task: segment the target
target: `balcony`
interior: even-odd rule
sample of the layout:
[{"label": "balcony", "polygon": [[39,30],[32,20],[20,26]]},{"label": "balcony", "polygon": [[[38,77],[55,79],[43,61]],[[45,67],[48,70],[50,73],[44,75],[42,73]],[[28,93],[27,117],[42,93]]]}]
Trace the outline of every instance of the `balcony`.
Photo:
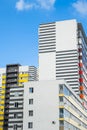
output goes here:
[{"label": "balcony", "polygon": [[10,84],[10,81],[8,85],[7,83],[7,88],[19,86],[16,84],[18,83]]},{"label": "balcony", "polygon": [[12,83],[10,82],[14,83],[12,82],[17,82],[17,79],[9,79],[8,78],[7,83]]},{"label": "balcony", "polygon": [[10,78],[11,77],[17,77],[19,75],[17,74],[9,74],[6,76]]},{"label": "balcony", "polygon": [[18,72],[18,69],[16,68],[12,68],[10,69],[11,68],[7,69],[7,73]]}]

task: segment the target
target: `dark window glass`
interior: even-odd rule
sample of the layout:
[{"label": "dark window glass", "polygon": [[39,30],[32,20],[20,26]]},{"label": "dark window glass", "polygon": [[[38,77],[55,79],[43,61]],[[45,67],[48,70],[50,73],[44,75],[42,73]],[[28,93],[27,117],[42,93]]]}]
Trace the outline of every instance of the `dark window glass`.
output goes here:
[{"label": "dark window glass", "polygon": [[33,104],[33,99],[29,99],[29,104]]},{"label": "dark window glass", "polygon": [[33,88],[29,88],[29,93],[33,93],[34,91],[34,89]]},{"label": "dark window glass", "polygon": [[29,122],[28,124],[28,128],[33,128],[33,122]]}]

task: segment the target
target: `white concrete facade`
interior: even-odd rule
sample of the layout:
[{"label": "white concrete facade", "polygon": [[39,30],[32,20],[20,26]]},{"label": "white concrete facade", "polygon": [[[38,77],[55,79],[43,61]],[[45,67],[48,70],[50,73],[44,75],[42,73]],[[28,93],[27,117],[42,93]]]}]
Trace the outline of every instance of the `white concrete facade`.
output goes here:
[{"label": "white concrete facade", "polygon": [[56,22],[56,51],[61,51],[70,50],[77,49],[78,40],[77,37],[77,27],[78,29],[77,25],[77,21],[75,20],[64,20],[66,21],[62,21]]},{"label": "white concrete facade", "polygon": [[56,22],[53,23],[41,24],[39,30],[39,80],[53,80],[51,79],[55,80],[56,78],[56,52],[62,51],[73,50],[77,50],[78,39],[77,36],[77,24],[76,20],[68,20],[64,21]]},{"label": "white concrete facade", "polygon": [[[43,81],[39,82],[32,82],[28,83],[30,82],[24,84],[24,108],[23,112],[24,116],[23,121],[23,130],[29,130],[28,125],[29,122],[33,122],[33,129],[36,130],[48,130],[46,129],[55,130],[53,129],[58,130],[59,123],[58,118],[59,113],[58,106],[58,81]],[[33,117],[31,116],[29,116],[29,110],[33,110]],[[33,86],[34,92],[32,93],[29,92],[29,88],[32,88]],[[33,104],[29,105],[29,99],[33,99]],[[52,123],[54,120],[55,124]]]},{"label": "white concrete facade", "polygon": [[[85,66],[85,71],[86,69],[87,55],[86,56],[87,48],[87,43],[86,36],[83,30],[81,23],[78,23],[74,18],[73,20],[69,20],[61,21],[50,23],[41,24],[39,27],[39,81],[44,80],[53,80],[64,79],[70,86],[79,96],[80,93],[79,88],[81,84],[80,81],[80,77],[85,77],[79,74],[82,73],[79,71],[84,70],[84,68],[79,67],[79,64],[83,64],[83,66]],[[87,92],[87,83],[85,88],[86,90]],[[84,85],[85,83],[87,81],[84,81]],[[86,73],[87,75],[86,71],[83,73]]]}]

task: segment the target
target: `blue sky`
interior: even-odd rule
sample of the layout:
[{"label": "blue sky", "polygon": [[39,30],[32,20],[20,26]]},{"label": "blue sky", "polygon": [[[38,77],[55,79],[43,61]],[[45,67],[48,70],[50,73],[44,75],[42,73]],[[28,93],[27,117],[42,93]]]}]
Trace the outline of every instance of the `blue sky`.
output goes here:
[{"label": "blue sky", "polygon": [[77,19],[77,21],[82,23],[87,35],[87,0],[0,0],[0,67],[5,67],[6,64],[19,63],[23,65],[33,65],[38,66],[38,28],[40,23],[57,21],[69,19]]}]

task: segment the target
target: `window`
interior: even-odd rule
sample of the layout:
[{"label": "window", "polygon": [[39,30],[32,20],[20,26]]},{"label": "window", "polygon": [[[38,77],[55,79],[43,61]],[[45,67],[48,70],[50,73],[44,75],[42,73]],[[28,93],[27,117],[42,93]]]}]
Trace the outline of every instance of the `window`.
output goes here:
[{"label": "window", "polygon": [[29,116],[33,116],[33,110],[29,110]]},{"label": "window", "polygon": [[17,113],[14,113],[14,118],[17,118]]},{"label": "window", "polygon": [[29,104],[33,104],[33,99],[29,99]]},{"label": "window", "polygon": [[59,94],[63,94],[63,85],[59,85]]},{"label": "window", "polygon": [[29,93],[33,93],[34,91],[34,89],[33,88],[29,88]]},{"label": "window", "polygon": [[62,108],[60,108],[59,111],[60,114],[59,115],[60,118],[63,118],[64,116],[64,109]]},{"label": "window", "polygon": [[15,102],[14,106],[16,107],[14,108],[18,108],[18,102]]},{"label": "window", "polygon": [[20,96],[19,95],[18,92],[15,92],[14,95],[16,97]]},{"label": "window", "polygon": [[64,90],[64,94],[68,96],[69,96],[69,91],[65,85]]},{"label": "window", "polygon": [[62,102],[63,102],[63,97],[61,97],[63,96],[59,97],[59,101]]},{"label": "window", "polygon": [[33,122],[29,122],[28,124],[28,128],[33,128]]},{"label": "window", "polygon": [[60,126],[64,126],[64,121],[60,120],[59,123]]},{"label": "window", "polygon": [[14,124],[14,128],[13,126],[14,130],[17,130],[17,124]]}]

